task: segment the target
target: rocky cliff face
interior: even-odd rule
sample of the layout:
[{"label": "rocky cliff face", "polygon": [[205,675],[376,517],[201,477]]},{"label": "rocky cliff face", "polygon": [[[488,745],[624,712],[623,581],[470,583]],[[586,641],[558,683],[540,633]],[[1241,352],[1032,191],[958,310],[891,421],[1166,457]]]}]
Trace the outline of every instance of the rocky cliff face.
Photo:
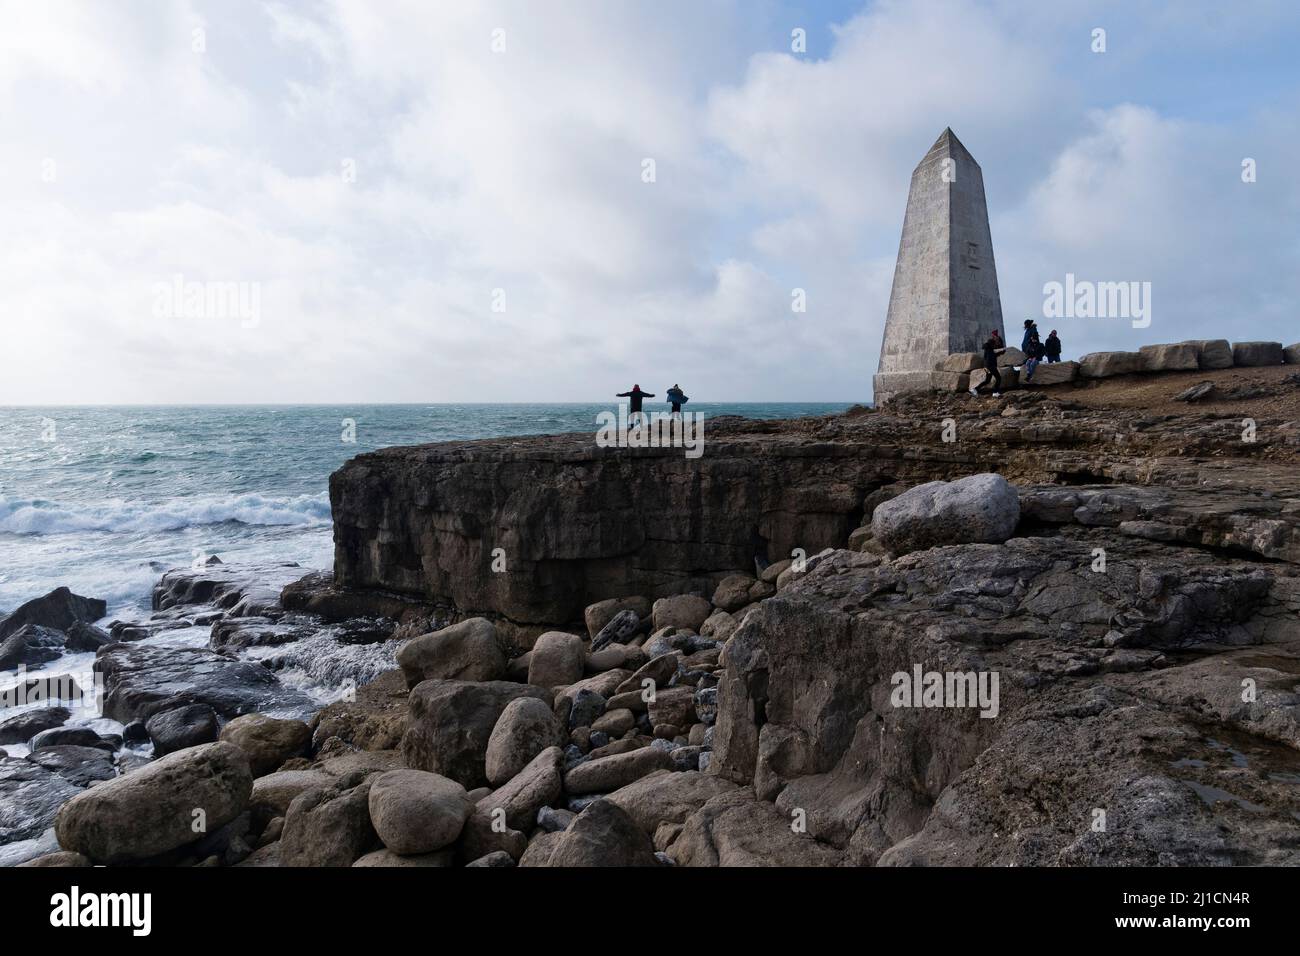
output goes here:
[{"label": "rocky cliff face", "polygon": [[[1096,521],[1127,520],[1127,533],[1240,547],[1267,557],[1294,559],[1298,550],[1293,499],[1300,495],[1295,422],[1260,418],[1251,442],[1243,441],[1241,418],[1233,414],[1168,416],[1101,410],[1032,393],[1004,399],[993,413],[960,396],[893,402],[882,412],[776,423],[729,418],[707,421],[704,454],[689,460],[680,449],[596,448],[594,434],[466,442],[382,450],[354,458],[330,478],[335,530],[335,584],[342,589],[377,589],[528,623],[575,621],[588,603],[614,596],[704,592],[729,572],[754,572],[754,565],[841,545],[896,486],[993,470],[1021,483],[1132,485],[1143,489],[1106,504],[1097,498]],[[1030,503],[1030,515],[1048,522],[1057,519]]]}]

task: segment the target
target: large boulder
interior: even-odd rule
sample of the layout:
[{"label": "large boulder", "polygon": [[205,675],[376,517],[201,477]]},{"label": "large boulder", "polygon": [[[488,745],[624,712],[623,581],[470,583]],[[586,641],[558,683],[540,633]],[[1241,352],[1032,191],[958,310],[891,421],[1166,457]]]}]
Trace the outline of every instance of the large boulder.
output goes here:
[{"label": "large boulder", "polygon": [[1020,385],[1028,385],[1043,386],[1068,383],[1075,380],[1078,370],[1078,363],[1071,361],[1052,363],[1042,362],[1035,367],[1032,377],[1021,375]]},{"label": "large boulder", "polygon": [[103,617],[106,612],[106,603],[102,600],[83,597],[72,593],[68,587],[59,587],[42,597],[26,602],[0,621],[0,642],[27,625],[34,625],[66,632],[77,622],[91,623]]},{"label": "large boulder", "polygon": [[70,717],[72,713],[66,707],[55,706],[53,707],[39,707],[11,717],[0,723],[0,744],[24,744],[40,732],[62,726]]},{"label": "large boulder", "polygon": [[873,536],[891,551],[901,554],[932,547],[963,543],[1001,543],[1014,534],[1020,515],[1018,494],[1014,486],[997,474],[978,474],[950,482],[935,481],[917,486],[876,507],[872,520]]},{"label": "large boulder", "polygon": [[285,816],[291,803],[296,797],[309,790],[332,786],[337,781],[327,773],[318,769],[306,770],[288,770],[271,773],[255,779],[248,806],[256,825],[264,825],[272,819]]},{"label": "large boulder", "polygon": [[447,847],[456,841],[474,806],[461,785],[440,775],[417,770],[401,769],[382,774],[372,781],[369,794],[370,815],[375,831],[388,849],[403,855],[427,854]]},{"label": "large boulder", "polygon": [[154,747],[155,755],[160,756],[218,740],[219,724],[216,712],[207,704],[197,703],[158,712],[146,721],[145,727]]},{"label": "large boulder", "polygon": [[410,693],[408,728],[402,740],[402,753],[407,766],[443,775],[470,789],[487,785],[486,754],[493,730],[505,707],[516,698],[531,697],[546,701],[550,699],[548,691],[538,687],[502,681],[476,683],[460,681],[425,681],[415,687]]},{"label": "large boulder", "polygon": [[490,736],[485,757],[485,769],[488,782],[493,786],[500,786],[510,781],[540,753],[548,748],[562,746],[567,738],[565,731],[549,705],[543,700],[532,697],[520,697],[507,704],[497,721]]},{"label": "large boulder", "polygon": [[24,759],[53,772],[79,787],[87,787],[100,782],[115,779],[117,773],[112,754],[98,747],[59,744],[32,750]]},{"label": "large boulder", "polygon": [[1105,378],[1139,372],[1142,368],[1142,359],[1139,353],[1127,351],[1108,351],[1085,354],[1079,361],[1079,378]]},{"label": "large boulder", "polygon": [[607,799],[625,811],[643,831],[652,836],[662,823],[681,824],[713,797],[738,789],[738,785],[720,776],[693,771],[680,772],[656,771],[609,794]]},{"label": "large boulder", "polygon": [[983,356],[981,352],[962,352],[950,354],[942,364],[942,371],[958,373],[966,373],[983,367]]},{"label": "large boulder", "polygon": [[1199,368],[1203,370],[1209,370],[1229,368],[1233,366],[1233,350],[1227,339],[1217,339],[1215,340],[1190,340],[1189,344],[1193,345],[1198,349]]},{"label": "large boulder", "polygon": [[408,687],[413,687],[424,680],[492,681],[501,678],[505,673],[507,661],[494,623],[479,616],[412,639],[398,651],[397,662],[406,677]]},{"label": "large boulder", "polygon": [[[637,611],[630,608],[624,608],[616,613],[601,629],[592,639],[590,647],[591,652],[598,652],[613,644],[626,641],[642,629],[642,617]],[[648,610],[645,616],[649,616]]]},{"label": "large boulder", "polygon": [[581,812],[569,827],[556,841],[547,864],[552,867],[650,867],[659,865],[651,840],[623,810],[608,800],[597,800]]},{"label": "large boulder", "polygon": [[527,682],[535,686],[548,688],[568,685],[582,679],[585,668],[585,648],[579,636],[551,630],[539,636],[531,651]]},{"label": "large boulder", "polygon": [[728,612],[737,611],[751,602],[750,590],[756,582],[753,577],[741,574],[727,576],[720,582],[713,595],[712,603],[718,608]]},{"label": "large boulder", "polygon": [[307,724],[299,720],[279,719],[260,714],[248,714],[232,720],[221,729],[220,739],[235,744],[246,754],[254,777],[260,777],[276,770],[290,758],[303,755],[311,740],[311,732]]},{"label": "large boulder", "polygon": [[52,661],[62,656],[66,643],[66,635],[60,630],[28,623],[0,641],[0,670],[14,670],[21,666],[32,667]]},{"label": "large boulder", "polygon": [[709,601],[696,595],[682,594],[657,599],[652,607],[652,624],[654,632],[669,626],[698,633],[703,623],[713,612],[713,608]]},{"label": "large boulder", "polygon": [[1300,342],[1285,347],[1283,351],[1284,362],[1291,365],[1300,364]]},{"label": "large boulder", "polygon": [[1196,370],[1200,368],[1200,349],[1194,342],[1183,342],[1168,344],[1157,344],[1141,346],[1139,351],[1143,372],[1183,371]]},{"label": "large boulder", "polygon": [[238,817],[247,806],[252,789],[252,777],[245,754],[229,743],[216,742],[173,753],[119,778],[102,782],[69,800],[60,810],[54,826],[62,849],[78,852],[99,863],[113,864],[152,858],[195,842]]},{"label": "large boulder", "polygon": [[307,695],[282,685],[273,673],[261,664],[229,658],[206,649],[136,644],[115,644],[104,648],[95,659],[94,669],[104,677],[103,716],[125,723],[140,718],[146,719],[161,710],[170,709],[181,703],[206,703],[222,717],[228,718],[271,707],[311,706]]},{"label": "large boulder", "polygon": [[346,776],[333,786],[310,789],[294,798],[287,811],[281,841],[281,862],[283,866],[348,867],[376,846],[377,836],[370,819],[369,799],[370,783],[365,782],[350,786],[351,778]]},{"label": "large boulder", "polygon": [[1283,364],[1283,348],[1281,342],[1255,341],[1253,342],[1234,342],[1232,348],[1233,366],[1244,367],[1270,366]]},{"label": "large boulder", "polygon": [[618,613],[625,610],[630,610],[640,618],[650,617],[651,607],[649,600],[641,595],[631,597],[607,599],[589,605],[584,612],[584,621],[590,638],[595,638]]},{"label": "large boulder", "polygon": [[751,790],[738,788],[712,797],[699,809],[686,818],[680,834],[666,852],[680,866],[781,866],[792,867],[835,866],[842,860],[842,853],[806,834],[796,832],[792,825],[793,816],[784,813],[771,803],[756,799]]},{"label": "large boulder", "polygon": [[571,795],[611,792],[627,785],[655,771],[671,769],[673,765],[671,757],[667,752],[656,747],[643,747],[626,753],[616,754],[578,764],[565,774],[563,782],[565,791]]},{"label": "large boulder", "polygon": [[48,829],[60,807],[69,799],[80,792],[80,786],[67,778],[37,763],[22,759],[0,758],[0,845],[37,838]]},{"label": "large boulder", "polygon": [[564,753],[559,746],[552,746],[542,751],[503,786],[478,801],[477,810],[491,817],[497,809],[503,810],[507,826],[514,830],[527,831],[534,825],[539,810],[559,799],[562,791],[561,765]]}]

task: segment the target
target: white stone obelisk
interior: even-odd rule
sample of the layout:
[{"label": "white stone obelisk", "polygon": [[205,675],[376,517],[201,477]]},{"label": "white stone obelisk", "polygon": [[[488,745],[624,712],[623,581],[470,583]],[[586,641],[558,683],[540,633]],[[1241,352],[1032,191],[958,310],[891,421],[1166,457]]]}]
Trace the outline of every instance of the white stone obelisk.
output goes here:
[{"label": "white stone obelisk", "polygon": [[979,351],[993,328],[1005,337],[981,168],[949,128],[945,130],[913,171],[884,333],[878,372],[874,378],[874,397],[877,404],[903,393],[930,389],[932,372],[952,353]]}]

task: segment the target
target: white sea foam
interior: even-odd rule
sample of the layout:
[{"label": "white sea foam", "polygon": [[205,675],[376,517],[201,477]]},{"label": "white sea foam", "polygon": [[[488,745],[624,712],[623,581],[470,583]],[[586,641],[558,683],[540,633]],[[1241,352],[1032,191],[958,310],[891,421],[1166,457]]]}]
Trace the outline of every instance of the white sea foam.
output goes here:
[{"label": "white sea foam", "polygon": [[68,505],[37,500],[10,500],[0,495],[0,532],[28,535],[47,535],[84,532],[160,532],[233,521],[249,525],[274,526],[308,526],[329,524],[331,507],[324,493],[286,498],[247,494],[179,500],[163,506],[124,502],[119,499],[87,505]]}]

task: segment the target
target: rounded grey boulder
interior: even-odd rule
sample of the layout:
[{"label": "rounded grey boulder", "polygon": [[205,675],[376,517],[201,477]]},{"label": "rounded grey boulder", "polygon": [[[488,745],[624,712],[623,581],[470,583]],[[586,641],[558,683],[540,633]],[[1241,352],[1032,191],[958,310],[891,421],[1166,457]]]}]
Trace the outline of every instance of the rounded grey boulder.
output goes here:
[{"label": "rounded grey boulder", "polygon": [[1014,535],[1020,516],[1019,498],[1015,487],[998,474],[978,474],[950,482],[937,481],[919,485],[876,507],[872,519],[872,533],[877,540],[897,555],[939,546],[969,543],[1002,543]]},{"label": "rounded grey boulder", "polygon": [[231,744],[218,742],[179,751],[123,776],[102,782],[71,799],[60,809],[54,825],[62,849],[77,852],[99,863],[120,863],[151,858],[194,842],[236,818],[246,808],[252,788],[252,777],[245,754]]},{"label": "rounded grey boulder", "polygon": [[508,782],[542,751],[548,748],[562,746],[566,741],[564,730],[547,703],[537,698],[516,698],[507,705],[496,722],[488,742],[486,754],[486,774],[490,785],[498,787]]},{"label": "rounded grey boulder", "polygon": [[402,855],[428,854],[448,846],[456,841],[474,807],[462,785],[440,775],[418,770],[402,769],[387,772],[374,779],[369,792],[370,817],[376,832],[389,850]]}]

